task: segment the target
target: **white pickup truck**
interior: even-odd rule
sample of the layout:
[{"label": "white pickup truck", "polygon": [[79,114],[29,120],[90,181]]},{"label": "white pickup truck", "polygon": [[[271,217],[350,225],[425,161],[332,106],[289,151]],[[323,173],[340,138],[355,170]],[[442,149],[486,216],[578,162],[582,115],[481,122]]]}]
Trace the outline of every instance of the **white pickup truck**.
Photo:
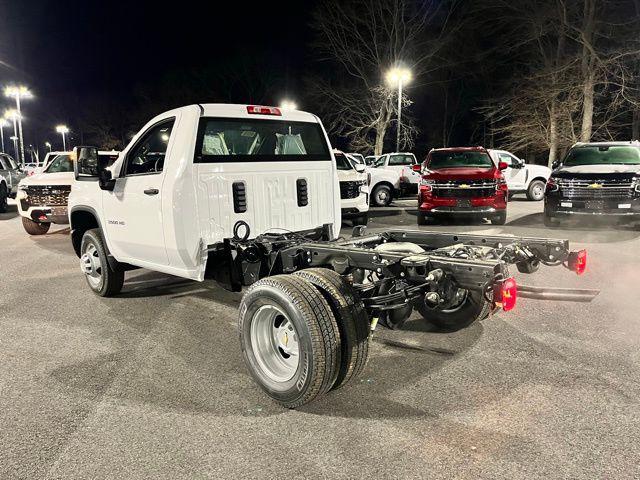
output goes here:
[{"label": "white pickup truck", "polygon": [[[586,265],[586,252],[569,252],[568,241],[395,230],[365,236],[362,226],[355,227],[352,239],[339,239],[341,219],[340,194],[335,160],[325,131],[317,116],[304,112],[260,106],[210,104],[185,106],[159,115],[145,125],[110,167],[99,155],[96,147],[76,147],[75,182],[69,198],[70,237],[89,287],[99,296],[112,296],[122,289],[126,270],[141,267],[199,281],[212,277],[236,292],[248,285],[239,306],[240,343],[245,364],[256,382],[272,398],[285,407],[295,408],[356,378],[367,362],[370,332],[379,322],[398,329],[416,308],[430,322],[447,329],[463,328],[499,309],[513,309],[518,291],[506,268],[509,263],[530,274],[542,263],[566,266],[580,274]],[[538,286],[532,294],[552,299],[554,293]],[[571,291],[584,299],[589,293]]]},{"label": "white pickup truck", "polygon": [[551,174],[551,169],[543,165],[526,164],[524,160],[520,159],[508,151],[492,149],[488,151],[497,166],[501,162],[507,164],[507,168],[502,171],[506,181],[510,197],[515,194],[520,193],[525,193],[528,199],[534,201],[540,201],[544,199],[546,184]]}]

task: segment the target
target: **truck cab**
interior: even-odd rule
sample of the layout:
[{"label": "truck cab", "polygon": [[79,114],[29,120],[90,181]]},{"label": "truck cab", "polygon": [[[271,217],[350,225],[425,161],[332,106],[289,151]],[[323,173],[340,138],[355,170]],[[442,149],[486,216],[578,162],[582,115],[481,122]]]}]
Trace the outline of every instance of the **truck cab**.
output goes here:
[{"label": "truck cab", "polygon": [[508,166],[503,172],[508,188],[510,196],[519,193],[525,193],[528,199],[534,201],[540,201],[544,199],[545,188],[547,181],[551,174],[551,169],[545,166],[528,164],[522,159],[507,151],[490,149],[492,150],[488,150],[496,165],[502,162]]},{"label": "truck cab", "polygon": [[506,221],[507,201],[508,191],[506,182],[502,173],[508,166],[504,163],[495,164],[488,151],[482,147],[456,147],[431,150],[423,166],[422,176],[418,196],[418,224],[423,225],[440,216],[487,218],[494,224],[503,225]]},{"label": "truck cab", "polygon": [[415,194],[418,189],[418,185],[420,181],[420,174],[412,168],[419,163],[413,153],[405,152],[394,152],[385,154],[378,158],[375,163],[375,168],[384,168],[396,171],[400,179],[400,190],[399,194],[403,196],[409,193]]},{"label": "truck cab", "polygon": [[[82,238],[87,230],[98,228],[110,261],[154,270],[200,281],[204,280],[209,253],[223,247],[225,239],[241,236],[252,238],[274,231],[289,231],[335,239],[339,233],[341,221],[339,188],[335,162],[325,130],[317,116],[305,112],[258,106],[215,104],[184,106],[159,115],[145,125],[110,167],[100,166],[95,149],[78,149],[80,153],[87,151],[87,157],[78,157],[77,181],[69,198],[69,211],[73,244],[77,254],[83,258],[89,272],[98,262],[86,253]],[[104,287],[102,280],[93,284],[88,282],[94,290]]]}]

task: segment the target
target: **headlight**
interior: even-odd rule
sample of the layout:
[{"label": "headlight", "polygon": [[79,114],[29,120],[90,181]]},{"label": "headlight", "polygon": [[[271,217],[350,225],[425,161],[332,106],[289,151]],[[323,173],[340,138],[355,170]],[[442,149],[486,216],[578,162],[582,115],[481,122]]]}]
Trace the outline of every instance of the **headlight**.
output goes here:
[{"label": "headlight", "polygon": [[632,179],[632,183],[634,186],[634,190],[636,193],[640,193],[640,177],[635,177]]},{"label": "headlight", "polygon": [[552,192],[558,191],[559,190],[559,186],[556,179],[553,177],[549,177],[548,181],[547,182],[547,189]]},{"label": "headlight", "polygon": [[27,185],[19,184],[18,186],[18,190],[21,191],[25,191],[25,193],[28,189],[28,187]]},{"label": "headlight", "polygon": [[435,180],[430,179],[422,178],[420,182],[421,187],[422,186],[426,186],[427,185],[432,186],[436,183]]}]

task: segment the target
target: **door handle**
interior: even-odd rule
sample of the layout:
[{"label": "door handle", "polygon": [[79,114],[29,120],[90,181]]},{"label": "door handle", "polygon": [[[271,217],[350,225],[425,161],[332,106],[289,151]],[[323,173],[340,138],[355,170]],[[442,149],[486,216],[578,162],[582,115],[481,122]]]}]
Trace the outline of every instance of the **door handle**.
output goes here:
[{"label": "door handle", "polygon": [[144,194],[149,195],[156,195],[159,193],[159,189],[153,188],[149,188],[151,189],[146,189],[144,190]]}]

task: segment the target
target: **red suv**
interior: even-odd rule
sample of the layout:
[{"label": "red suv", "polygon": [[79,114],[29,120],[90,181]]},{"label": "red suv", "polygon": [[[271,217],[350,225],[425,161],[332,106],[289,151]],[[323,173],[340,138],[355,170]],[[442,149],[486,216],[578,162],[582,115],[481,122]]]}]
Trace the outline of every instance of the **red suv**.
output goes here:
[{"label": "red suv", "polygon": [[432,149],[422,167],[422,177],[418,194],[418,225],[425,225],[431,219],[437,216],[463,216],[489,219],[493,224],[504,225],[506,220],[508,189],[502,171],[509,166],[501,161],[497,166],[485,148],[481,147],[455,147],[455,148]]}]

